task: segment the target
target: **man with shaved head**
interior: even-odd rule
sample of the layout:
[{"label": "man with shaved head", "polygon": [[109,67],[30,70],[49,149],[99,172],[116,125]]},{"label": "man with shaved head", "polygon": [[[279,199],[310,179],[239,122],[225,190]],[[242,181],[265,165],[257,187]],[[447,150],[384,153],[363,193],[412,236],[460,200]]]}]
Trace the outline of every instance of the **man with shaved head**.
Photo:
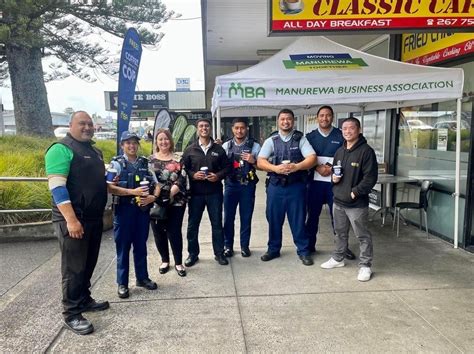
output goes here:
[{"label": "man with shaved head", "polygon": [[78,334],[87,334],[92,333],[94,329],[91,323],[82,316],[82,312],[106,310],[110,303],[93,300],[89,289],[91,285],[90,281],[98,258],[101,240],[103,223],[102,219],[107,199],[107,191],[105,177],[105,168],[101,151],[94,147],[92,139],[94,132],[93,122],[89,114],[83,111],[76,111],[71,117],[67,136],[49,147],[45,157],[46,172],[52,197],[52,216],[55,233],[58,237],[62,255],[61,264],[64,319],[67,328]]}]

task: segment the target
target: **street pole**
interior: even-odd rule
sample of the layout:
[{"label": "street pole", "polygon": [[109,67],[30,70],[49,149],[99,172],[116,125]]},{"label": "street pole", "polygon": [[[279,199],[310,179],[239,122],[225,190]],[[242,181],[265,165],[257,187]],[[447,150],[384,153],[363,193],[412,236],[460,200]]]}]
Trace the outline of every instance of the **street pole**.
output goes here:
[{"label": "street pole", "polygon": [[4,136],[5,134],[4,120],[3,115],[3,107],[2,98],[0,95],[0,136]]}]

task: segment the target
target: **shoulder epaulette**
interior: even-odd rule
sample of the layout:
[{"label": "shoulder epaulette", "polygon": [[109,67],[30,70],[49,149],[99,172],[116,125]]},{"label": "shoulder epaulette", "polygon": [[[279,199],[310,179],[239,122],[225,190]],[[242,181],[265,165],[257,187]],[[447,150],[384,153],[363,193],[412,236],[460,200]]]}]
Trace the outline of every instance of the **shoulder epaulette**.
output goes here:
[{"label": "shoulder epaulette", "polygon": [[233,138],[231,138],[229,139],[222,144],[223,147],[223,144],[227,143],[229,144],[228,147],[229,151],[232,150],[233,146]]},{"label": "shoulder epaulette", "polygon": [[270,137],[278,136],[278,131],[273,131],[270,135]]},{"label": "shoulder epaulette", "polygon": [[304,135],[301,131],[295,130],[293,134],[293,137],[292,138],[296,141],[302,140],[301,139]]},{"label": "shoulder epaulette", "polygon": [[115,161],[120,162],[126,159],[122,156],[124,155],[117,155],[119,156],[114,156],[112,159],[112,161]]},{"label": "shoulder epaulette", "polygon": [[251,137],[249,137],[246,143],[247,147],[250,147],[248,148],[252,149],[255,142],[255,141],[256,140]]}]

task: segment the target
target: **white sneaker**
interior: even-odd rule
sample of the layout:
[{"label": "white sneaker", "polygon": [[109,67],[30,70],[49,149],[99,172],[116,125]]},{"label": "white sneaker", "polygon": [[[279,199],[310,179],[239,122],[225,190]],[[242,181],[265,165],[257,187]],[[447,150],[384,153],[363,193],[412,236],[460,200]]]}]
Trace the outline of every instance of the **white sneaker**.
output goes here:
[{"label": "white sneaker", "polygon": [[370,267],[364,267],[364,266],[360,268],[358,274],[358,280],[362,282],[369,281],[371,278],[372,272]]},{"label": "white sneaker", "polygon": [[329,260],[322,264],[321,263],[321,268],[325,269],[329,269],[343,267],[345,266],[344,260],[343,260],[339,262],[335,260],[335,259],[331,257]]}]

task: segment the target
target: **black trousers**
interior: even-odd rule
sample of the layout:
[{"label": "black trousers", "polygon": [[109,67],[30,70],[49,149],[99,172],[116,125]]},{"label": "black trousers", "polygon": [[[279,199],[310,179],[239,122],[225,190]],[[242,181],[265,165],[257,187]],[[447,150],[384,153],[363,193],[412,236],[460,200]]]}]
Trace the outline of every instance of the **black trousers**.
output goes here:
[{"label": "black trousers", "polygon": [[63,316],[67,320],[82,312],[82,307],[92,300],[90,289],[91,283],[90,281],[97,262],[101,242],[103,223],[102,219],[90,221],[81,221],[84,231],[83,239],[76,239],[69,237],[65,220],[53,223],[56,236],[58,237],[62,256],[61,262],[63,305]]},{"label": "black trousers", "polygon": [[188,210],[189,216],[187,234],[189,256],[194,257],[198,256],[200,251],[198,237],[200,224],[204,210],[207,206],[208,215],[211,222],[212,234],[212,240],[213,250],[215,255],[222,255],[224,251],[224,236],[222,220],[223,200],[223,196],[222,192],[208,195],[192,195],[188,204]]},{"label": "black trousers", "polygon": [[184,214],[186,207],[185,205],[183,206],[172,206],[168,207],[167,216],[167,220],[151,220],[151,226],[153,231],[155,243],[163,262],[168,263],[170,262],[170,257],[168,243],[170,243],[173,254],[175,265],[181,265],[182,263],[183,244],[182,233],[182,226]]}]

